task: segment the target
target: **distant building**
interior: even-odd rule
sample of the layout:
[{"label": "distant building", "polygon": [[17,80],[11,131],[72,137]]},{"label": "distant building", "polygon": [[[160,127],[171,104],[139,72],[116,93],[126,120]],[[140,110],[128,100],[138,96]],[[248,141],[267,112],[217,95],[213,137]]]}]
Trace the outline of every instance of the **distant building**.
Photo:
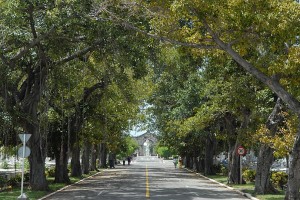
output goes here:
[{"label": "distant building", "polygon": [[139,146],[139,148],[136,152],[138,156],[147,156],[156,155],[156,153],[154,147],[156,146],[157,142],[157,135],[153,133],[147,132],[139,136],[135,137],[133,137],[137,142]]}]

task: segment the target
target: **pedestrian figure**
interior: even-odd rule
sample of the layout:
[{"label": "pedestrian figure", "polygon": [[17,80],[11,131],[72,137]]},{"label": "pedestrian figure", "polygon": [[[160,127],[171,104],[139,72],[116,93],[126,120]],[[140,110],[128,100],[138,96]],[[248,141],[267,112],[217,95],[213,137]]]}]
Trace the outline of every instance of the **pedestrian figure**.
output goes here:
[{"label": "pedestrian figure", "polygon": [[183,162],[182,164],[182,158],[180,157],[178,158],[179,168],[183,168],[182,167]]},{"label": "pedestrian figure", "polygon": [[173,162],[175,169],[177,167],[178,161],[177,157],[175,157],[173,158]]},{"label": "pedestrian figure", "polygon": [[110,168],[115,168],[114,165],[114,157],[113,153],[110,152],[109,155],[109,164]]},{"label": "pedestrian figure", "polygon": [[131,157],[129,156],[127,157],[128,165],[130,165],[131,159]]},{"label": "pedestrian figure", "polygon": [[125,165],[125,160],[126,160],[124,156],[123,158],[123,165]]}]

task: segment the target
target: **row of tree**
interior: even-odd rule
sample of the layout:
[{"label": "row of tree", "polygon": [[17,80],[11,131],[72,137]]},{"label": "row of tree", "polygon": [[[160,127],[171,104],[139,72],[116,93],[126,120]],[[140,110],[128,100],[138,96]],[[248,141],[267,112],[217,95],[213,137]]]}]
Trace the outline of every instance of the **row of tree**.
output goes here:
[{"label": "row of tree", "polygon": [[[101,130],[97,136],[99,140],[112,142],[111,147],[118,146],[119,136],[136,118],[138,111],[138,103],[154,89],[153,97],[150,102],[157,117],[154,121],[163,135],[164,143],[177,148],[200,168],[204,168],[207,174],[211,172],[212,149],[226,145],[230,156],[230,182],[237,183],[237,156],[233,153],[240,144],[259,147],[259,162],[265,162],[257,175],[256,192],[268,192],[268,187],[269,166],[273,159],[273,146],[267,145],[275,134],[290,132],[295,134],[293,147],[289,151],[290,160],[288,185],[286,199],[299,199],[300,177],[298,172],[300,168],[300,130],[295,131],[294,123],[299,124],[300,109],[299,94],[299,57],[300,51],[298,42],[300,13],[299,4],[291,0],[262,0],[254,1],[232,0],[219,1],[203,0],[150,1],[137,0],[107,1],[88,0],[83,2],[78,0],[60,1],[50,0],[20,1],[0,1],[1,16],[0,20],[1,30],[0,58],[1,74],[1,103],[3,128],[8,139],[21,129],[33,135],[29,142],[32,152],[30,159],[32,189],[46,189],[47,185],[44,174],[44,160],[47,132],[55,132],[60,138],[55,153],[64,161],[72,151],[72,174],[80,168],[79,157],[80,148],[88,150],[90,136],[96,135],[96,127]],[[260,137],[262,143],[255,142],[254,133],[268,132],[266,137]],[[156,85],[153,89],[146,75],[149,70]],[[199,158],[204,158],[204,165],[199,162]]]},{"label": "row of tree", "polygon": [[[243,1],[229,0],[225,1],[193,0],[183,1],[147,1],[143,8],[150,22],[151,32],[137,24],[123,20],[122,23],[140,33],[169,44],[168,48],[162,50],[163,57],[155,63],[161,69],[156,71],[156,80],[157,84],[152,101],[154,111],[157,117],[156,122],[166,145],[178,149],[180,153],[188,158],[187,166],[195,164],[198,169],[202,169],[208,174],[213,172],[212,165],[213,152],[220,151],[218,148],[226,146],[225,150],[229,153],[229,182],[234,183],[239,183],[238,174],[238,158],[236,152],[238,146],[242,145],[257,149],[258,161],[255,187],[256,193],[267,193],[275,190],[269,183],[270,168],[275,156],[289,156],[289,176],[286,199],[300,199],[300,176],[298,172],[300,168],[299,157],[300,153],[299,120],[300,113],[299,88],[300,50],[299,45],[299,3],[291,0],[281,1],[272,0],[262,1]],[[279,139],[284,137],[284,142]]]},{"label": "row of tree", "polygon": [[29,159],[30,167],[30,187],[35,190],[48,190],[48,185],[45,174],[45,157],[50,156],[56,159],[55,182],[69,182],[68,161],[71,156],[71,176],[78,176],[96,168],[96,160],[99,159],[101,168],[106,166],[106,156],[110,150],[115,154],[131,154],[135,147],[126,133],[138,119],[139,105],[148,94],[148,90],[144,90],[150,83],[147,77],[149,69],[148,59],[152,43],[144,38],[137,38],[133,32],[100,17],[97,13],[101,6],[98,1],[81,1],[77,0],[65,1],[27,1],[0,1],[0,21],[1,31],[0,54],[1,87],[0,92],[1,124],[2,144],[8,146],[15,146],[20,143],[17,138],[17,134],[24,132],[31,134],[29,145],[31,152]]},{"label": "row of tree", "polygon": [[220,62],[216,59],[208,61],[208,57],[196,61],[192,58],[187,56],[186,50],[182,52],[170,47],[167,51],[172,54],[172,59],[163,60],[165,68],[159,78],[151,100],[152,105],[151,109],[156,115],[156,126],[160,130],[161,146],[168,146],[170,150],[176,150],[181,156],[186,158],[186,166],[203,172],[208,175],[214,174],[216,169],[212,162],[221,153],[228,152],[229,171],[228,178],[230,184],[240,184],[239,173],[239,159],[236,149],[241,145],[248,149],[252,149],[258,157],[257,170],[257,193],[266,193],[275,191],[270,182],[270,169],[275,157],[279,158],[288,157],[296,132],[296,125],[295,116],[289,112],[278,97],[247,73],[240,69],[236,63],[230,59]]}]

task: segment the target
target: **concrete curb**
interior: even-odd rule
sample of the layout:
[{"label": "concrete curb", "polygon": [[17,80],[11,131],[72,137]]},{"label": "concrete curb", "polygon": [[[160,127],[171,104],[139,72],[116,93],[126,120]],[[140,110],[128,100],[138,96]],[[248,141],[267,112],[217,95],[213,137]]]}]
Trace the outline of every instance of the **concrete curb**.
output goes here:
[{"label": "concrete curb", "polygon": [[252,200],[260,200],[256,198],[251,195],[252,194],[242,192],[239,190],[233,188],[225,184],[219,182],[215,180],[209,178],[199,173],[197,173],[192,170],[185,168],[183,168],[190,172],[194,173],[199,176],[206,179],[211,181],[220,185],[236,192]]},{"label": "concrete curb", "polygon": [[96,173],[97,174],[94,174],[88,177],[82,179],[72,184],[66,186],[62,188],[51,193],[46,195],[39,199],[37,200],[43,200],[53,195],[66,189],[71,186],[75,185],[85,180],[93,177],[103,172],[104,170],[105,172],[105,169],[101,171]]}]

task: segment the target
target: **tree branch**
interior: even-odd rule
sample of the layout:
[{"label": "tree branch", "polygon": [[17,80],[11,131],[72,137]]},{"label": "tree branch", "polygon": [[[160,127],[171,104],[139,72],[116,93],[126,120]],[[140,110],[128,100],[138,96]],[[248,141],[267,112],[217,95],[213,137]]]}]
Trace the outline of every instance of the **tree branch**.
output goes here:
[{"label": "tree branch", "polygon": [[266,75],[257,68],[243,58],[234,50],[233,50],[231,46],[223,42],[213,31],[205,20],[203,20],[203,23],[215,42],[217,44],[235,60],[242,67],[251,74],[266,85],[284,101],[293,112],[297,113],[298,116],[300,116],[300,105],[299,101],[295,98],[283,88],[283,87],[278,81],[274,80],[268,76]]},{"label": "tree branch", "polygon": [[84,88],[84,92],[83,99],[82,98],[83,102],[87,102],[86,101],[95,90],[100,89],[105,89],[103,88],[107,87],[108,83],[105,79],[106,78],[102,78],[102,80],[94,85],[88,88]]},{"label": "tree branch", "polygon": [[121,18],[117,16],[113,13],[107,10],[105,5],[96,12],[95,16],[99,15],[100,12],[105,12],[110,16],[109,20],[112,21],[119,23],[120,25],[129,30],[133,30],[149,37],[160,41],[165,42],[176,45],[184,46],[188,47],[192,47],[200,49],[216,49],[220,48],[216,45],[207,45],[195,43],[183,42],[176,40],[171,39],[166,37],[153,34],[152,34],[137,27],[125,21]]},{"label": "tree branch", "polygon": [[55,27],[52,27],[49,32],[43,35],[39,36],[31,41],[27,46],[23,47],[24,48],[20,50],[19,53],[10,59],[10,63],[14,65],[14,63],[25,55],[30,49],[38,44],[43,40],[49,36],[55,29]]},{"label": "tree branch", "polygon": [[219,49],[219,47],[215,45],[206,45],[194,43],[183,42],[171,39],[163,36],[159,36],[154,34],[151,34],[143,30],[142,30],[127,22],[123,22],[125,21],[121,22],[121,25],[128,29],[133,30],[142,34],[148,36],[152,38],[163,42],[167,42],[171,44],[183,46],[196,48],[201,49]]},{"label": "tree branch", "polygon": [[89,52],[95,49],[98,45],[102,43],[102,41],[95,41],[93,45],[87,47],[74,53],[71,55],[60,60],[55,63],[54,62],[54,66],[56,66],[64,64],[70,61],[80,57],[80,56],[84,55]]}]

